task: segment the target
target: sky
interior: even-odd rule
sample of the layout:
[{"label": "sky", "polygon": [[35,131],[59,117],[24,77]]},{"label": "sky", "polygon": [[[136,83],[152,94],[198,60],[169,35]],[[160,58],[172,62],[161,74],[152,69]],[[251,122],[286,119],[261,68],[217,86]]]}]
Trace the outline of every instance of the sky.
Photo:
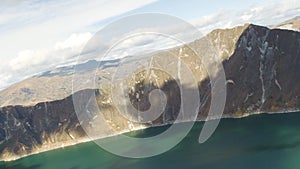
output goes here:
[{"label": "sky", "polygon": [[[229,0],[226,1],[214,0],[207,1],[201,0],[121,0],[117,1],[113,0],[91,0],[84,2],[80,0],[71,0],[67,1],[59,0],[30,0],[26,1],[18,0],[2,0],[0,3],[0,72],[0,90],[4,89],[10,85],[20,81],[33,75],[44,71],[53,69],[58,66],[75,63],[77,57],[88,40],[98,31],[106,25],[126,16],[140,13],[151,12],[163,13],[175,16],[184,20],[197,27],[203,34],[207,34],[212,30],[218,28],[228,28],[247,23],[252,23],[262,25],[274,25],[297,16],[300,12],[300,0],[288,0],[284,1],[276,0],[253,0],[241,1]],[[146,40],[140,38],[139,41]]]}]

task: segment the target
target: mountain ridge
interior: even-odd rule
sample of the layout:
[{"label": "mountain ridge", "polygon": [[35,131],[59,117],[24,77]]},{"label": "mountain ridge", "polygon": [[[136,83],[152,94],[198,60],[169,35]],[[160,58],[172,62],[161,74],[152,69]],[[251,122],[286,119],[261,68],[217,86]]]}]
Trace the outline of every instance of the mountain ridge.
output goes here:
[{"label": "mountain ridge", "polygon": [[298,31],[299,33],[300,29],[300,16],[297,16],[293,18],[283,22],[277,25],[273,26],[270,27],[273,29],[280,29],[289,30]]},{"label": "mountain ridge", "polygon": [[[227,80],[227,97],[223,117],[242,117],[251,114],[266,112],[282,112],[294,110],[299,110],[300,106],[299,68],[300,64],[300,33],[296,31],[277,29],[270,29],[266,27],[249,24],[231,29],[217,30],[207,35],[220,57],[215,59],[222,62]],[[80,125],[90,126],[88,121],[79,122],[73,107],[72,93],[65,93],[66,97],[52,101],[41,102],[34,105],[20,106],[3,106],[0,110],[0,153],[3,160],[13,156],[27,155],[36,152],[47,142],[49,146],[62,143],[62,140],[73,142],[86,136]],[[149,108],[149,92],[154,89],[162,89],[170,100],[167,104],[163,114],[151,124],[147,124],[146,127],[172,123],[178,114],[180,102],[180,94],[178,86],[173,78],[159,70],[152,70],[157,77],[157,82],[147,80],[146,71],[136,71],[134,77],[128,77],[129,90],[126,91],[133,106],[141,110]],[[211,102],[211,85],[202,61],[195,56],[188,47],[190,45],[198,51],[203,51],[205,39],[198,39],[191,43],[178,48],[170,49],[170,52],[181,56],[181,60],[190,68],[198,82],[198,90],[200,94],[200,107],[197,120],[213,119],[207,115]],[[137,123],[133,124],[121,116],[112,102],[111,94],[109,88],[93,89],[93,85],[87,89],[80,90],[73,94],[87,99],[96,92],[96,100],[106,121],[113,130],[109,131],[100,128],[101,134],[114,133],[146,126]],[[114,67],[109,67],[105,69],[108,73],[99,75],[98,83],[108,83],[112,79],[109,73],[114,71]],[[159,63],[167,66],[176,68],[177,64],[169,61],[167,57],[155,59],[154,64]],[[23,89],[22,93],[31,93],[31,90]],[[167,56],[163,52],[152,55]],[[208,52],[202,55],[207,56]],[[83,72],[82,76],[87,75]]]}]

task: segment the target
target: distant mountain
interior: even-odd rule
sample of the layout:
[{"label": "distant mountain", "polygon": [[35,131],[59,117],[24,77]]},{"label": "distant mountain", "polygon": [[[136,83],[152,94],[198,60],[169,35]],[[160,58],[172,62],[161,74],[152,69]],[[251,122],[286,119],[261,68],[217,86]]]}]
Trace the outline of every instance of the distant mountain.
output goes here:
[{"label": "distant mountain", "polygon": [[[96,124],[108,124],[113,130],[109,131],[101,125],[96,130],[99,136],[105,136],[139,128],[171,123],[177,118],[181,100],[179,88],[175,80],[166,73],[160,70],[154,70],[150,73],[156,78],[152,80],[147,80],[146,71],[138,71],[126,80],[129,89],[124,89],[129,98],[132,105],[140,110],[144,110],[150,107],[148,96],[151,90],[161,88],[169,99],[162,115],[153,122],[148,124],[132,123],[123,117],[117,110],[112,100],[110,88],[93,89],[93,86],[87,86],[72,94],[72,67],[63,67],[28,79],[0,92],[0,102],[2,106],[0,110],[0,151],[1,159],[10,159],[33,153],[37,151],[44,151],[46,146],[52,148],[79,142],[87,137],[80,126],[93,126],[93,120],[97,118],[97,112],[92,112],[82,121],[78,121],[73,105],[72,96],[82,98],[83,101],[90,97],[92,93],[96,93],[97,102],[106,120]],[[266,112],[283,112],[300,110],[300,32],[290,30],[270,29],[266,27],[250,24],[247,24],[229,29],[222,29],[214,30],[205,37],[194,41],[189,44],[174,48],[167,51],[159,51],[151,55],[156,56],[166,56],[168,52],[180,57],[181,61],[185,63],[193,73],[198,83],[198,90],[200,94],[200,107],[197,120],[205,120],[215,118],[207,116],[211,99],[211,86],[207,72],[201,60],[190,51],[189,46],[193,47],[203,56],[211,56],[211,52],[207,50],[207,39],[213,45],[215,52],[219,54],[219,58],[211,58],[220,61],[223,65],[227,79],[227,98],[223,117],[242,117],[250,114]],[[96,84],[108,84],[112,77],[111,72],[114,72],[122,60],[116,60],[107,62],[90,61],[78,66],[80,74],[76,80],[82,81],[81,77],[90,76],[99,64],[103,69],[96,74]],[[174,62],[167,57],[160,57],[152,63],[176,68],[180,61]],[[128,62],[126,68],[135,68],[134,62]],[[139,56],[130,56],[134,59],[139,59]],[[189,89],[188,84],[182,87]]]},{"label": "distant mountain", "polygon": [[[98,68],[100,68],[105,69],[111,67],[115,67],[119,65],[120,59],[115,59],[117,60],[108,60],[102,61],[90,60],[84,63],[83,63],[76,65],[76,71],[82,73],[93,71]],[[50,71],[43,72],[42,74],[33,77],[47,77],[60,76],[64,76],[73,75],[75,67],[75,65],[70,65],[72,66],[68,66],[60,67],[54,70]]]},{"label": "distant mountain", "polygon": [[[27,106],[36,104],[41,102],[52,101],[63,99],[72,94],[72,84],[73,76],[75,65],[70,66],[60,67],[50,71],[47,71],[42,73],[15,84],[4,90],[0,91],[0,107],[11,105],[20,105]],[[102,61],[90,60],[85,63],[83,63],[76,65],[76,72],[82,74],[82,78],[83,77],[96,72],[96,69],[100,69],[108,71],[117,67],[121,60],[117,59],[115,60],[108,60]],[[86,88],[93,88],[93,86],[86,86]],[[107,75],[102,74],[104,78]],[[100,83],[100,77],[98,80]]]},{"label": "distant mountain", "polygon": [[298,16],[294,18],[286,21],[275,26],[273,26],[270,28],[284,29],[298,31],[300,31],[300,16]]}]

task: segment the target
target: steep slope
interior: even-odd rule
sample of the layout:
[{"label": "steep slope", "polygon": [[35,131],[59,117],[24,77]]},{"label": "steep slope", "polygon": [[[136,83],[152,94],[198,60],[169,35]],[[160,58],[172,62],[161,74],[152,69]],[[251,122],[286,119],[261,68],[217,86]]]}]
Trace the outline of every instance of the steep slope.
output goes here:
[{"label": "steep slope", "polygon": [[299,75],[300,71],[299,67],[300,63],[300,33],[288,30],[279,30],[275,29],[271,30],[264,27],[254,25],[250,25],[243,33],[239,39],[234,53],[229,59],[224,61],[223,63],[227,78],[234,82],[228,85],[227,105],[226,103],[225,113],[227,113],[264,112],[282,111],[286,109],[299,109],[300,103],[299,97],[300,93],[300,89],[298,85],[299,81]]},{"label": "steep slope", "polygon": [[[81,114],[82,119],[79,121],[74,109],[72,97],[79,97],[83,100],[87,100],[94,93],[96,93],[97,102],[101,109],[102,116],[105,117],[105,121],[101,121],[100,126],[98,123],[97,128],[93,126],[93,130],[96,130],[95,137],[104,137],[127,131],[144,128],[144,124],[138,124],[130,122],[118,113],[114,107],[109,104],[109,97],[106,91],[100,90],[87,89],[75,93],[71,96],[64,99],[50,102],[39,103],[34,106],[8,106],[0,109],[0,160],[12,160],[32,153],[54,149],[90,140],[81,126],[88,126],[92,125],[90,118],[97,119],[97,112],[93,112],[93,117],[89,114]],[[109,124],[110,128],[105,127],[106,122]]]},{"label": "steep slope", "polygon": [[[247,24],[243,26],[224,30],[215,30],[205,37],[210,40],[220,57],[215,58],[223,63],[227,80],[227,101],[225,106],[224,117],[239,117],[254,113],[267,112],[280,112],[300,110],[300,83],[300,32],[288,30],[270,29],[260,26]],[[95,119],[98,112],[94,112],[94,115],[81,122],[77,120],[72,101],[72,95],[64,99],[39,103],[34,106],[30,105],[24,106],[6,106],[0,109],[0,150],[3,160],[40,151],[46,146],[50,147],[65,144],[75,143],[87,139],[80,125],[91,125],[89,119]],[[180,91],[176,80],[160,70],[152,70],[156,80],[147,80],[147,72],[138,70],[135,75],[127,78],[129,87],[126,91],[130,99],[130,103],[140,110],[144,110],[150,107],[148,97],[151,90],[159,88],[163,90],[169,99],[164,113],[152,123],[144,125],[136,123],[134,124],[122,117],[112,102],[110,90],[103,88],[99,90],[83,90],[73,94],[78,96],[87,97],[96,91],[97,102],[106,121],[114,130],[99,127],[95,129],[99,132],[97,136],[105,136],[144,127],[169,123],[173,122],[178,114],[180,102]],[[196,57],[188,47],[190,45],[195,47],[197,51],[205,55],[205,39],[200,39],[188,44],[168,51],[180,56],[181,60],[187,64],[195,75],[199,87],[201,106],[199,110],[198,120],[206,120],[208,111],[210,104],[210,83],[205,69],[200,59]],[[179,62],[174,63],[166,58],[162,57],[156,62],[166,66],[176,66]],[[52,72],[46,74],[47,78],[59,76]],[[159,56],[166,56],[165,52],[159,52],[152,55]],[[99,84],[104,79],[105,74],[99,74]],[[111,66],[110,72],[115,69]],[[87,75],[83,72],[82,76]],[[27,89],[23,91],[28,93]]]}]

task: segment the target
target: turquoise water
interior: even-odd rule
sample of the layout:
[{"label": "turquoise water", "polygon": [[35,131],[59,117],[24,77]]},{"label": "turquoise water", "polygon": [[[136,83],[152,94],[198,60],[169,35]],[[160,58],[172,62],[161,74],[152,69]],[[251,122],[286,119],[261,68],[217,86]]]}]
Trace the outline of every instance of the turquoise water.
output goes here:
[{"label": "turquoise water", "polygon": [[[203,122],[196,123],[191,131],[183,141],[171,150],[161,155],[145,159],[131,159],[119,157],[111,154],[103,150],[93,143],[85,143],[61,149],[46,152],[31,156],[12,162],[0,162],[0,169],[161,169],[187,169],[191,168],[200,169],[264,169],[268,168],[273,169],[296,169],[300,168],[300,113],[291,113],[289,114],[279,114],[269,115],[265,114],[259,115],[255,115],[240,119],[222,119],[220,124],[214,134],[208,141],[203,144],[197,142]],[[146,136],[163,131],[168,127],[157,127],[131,133],[133,135]]]}]

